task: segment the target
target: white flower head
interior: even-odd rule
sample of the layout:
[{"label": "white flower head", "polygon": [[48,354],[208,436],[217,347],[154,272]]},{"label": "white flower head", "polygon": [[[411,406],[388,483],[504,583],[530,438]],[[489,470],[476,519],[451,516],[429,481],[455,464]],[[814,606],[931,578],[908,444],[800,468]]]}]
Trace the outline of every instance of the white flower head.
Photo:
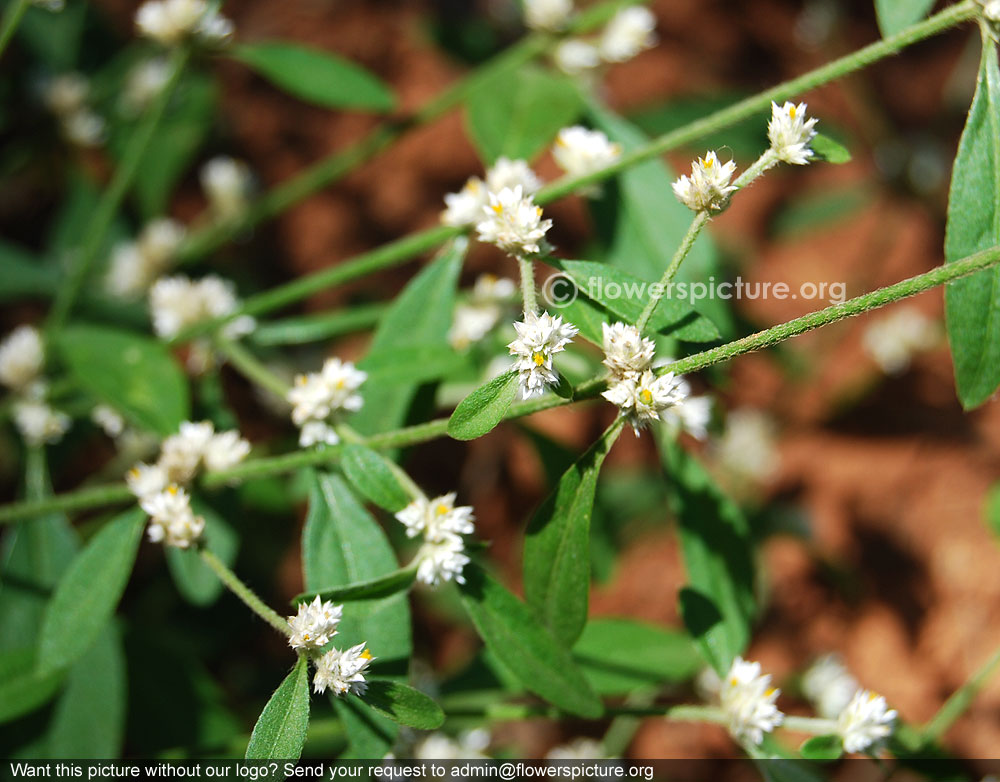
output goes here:
[{"label": "white flower head", "polygon": [[643,337],[636,327],[620,322],[612,324],[602,323],[603,349],[605,353],[604,364],[611,371],[613,378],[637,377],[651,366],[656,345],[652,340]]},{"label": "white flower head", "polygon": [[396,514],[396,518],[406,527],[407,536],[412,537],[422,534],[429,540],[438,540],[447,535],[471,534],[474,530],[474,509],[470,506],[455,506],[456,493],[452,492],[432,499],[420,498],[416,499]]},{"label": "white flower head", "polygon": [[717,211],[724,207],[730,194],[736,190],[735,186],[729,185],[736,168],[735,162],[720,163],[714,151],[708,151],[705,156],[693,162],[691,176],[683,175],[672,184],[676,198],[694,211]]},{"label": "white flower head", "polygon": [[723,683],[720,695],[720,703],[728,718],[730,734],[739,741],[748,741],[756,745],[760,745],[764,734],[772,731],[784,721],[784,714],[774,705],[780,691],[770,686],[771,675],[761,675],[761,664],[736,657]]},{"label": "white flower head", "polygon": [[522,398],[527,399],[544,393],[547,388],[558,384],[558,376],[553,368],[553,355],[562,352],[578,331],[572,324],[563,322],[561,316],[553,316],[546,312],[539,314],[532,312],[525,312],[523,321],[513,323],[518,338],[508,345],[510,354],[517,357],[512,367],[518,371]]},{"label": "white flower head", "polygon": [[94,407],[91,413],[91,420],[104,431],[107,436],[113,438],[117,438],[124,432],[126,425],[125,420],[120,413],[110,406],[101,404]]},{"label": "white flower head", "polygon": [[334,428],[325,422],[314,420],[307,420],[301,427],[300,431],[299,442],[300,447],[305,448],[311,447],[315,445],[335,445],[339,443],[340,439]]},{"label": "white flower head", "polygon": [[413,759],[426,761],[431,760],[455,760],[472,759],[481,760],[490,758],[484,752],[489,746],[491,739],[489,730],[480,728],[464,731],[454,738],[442,732],[435,732],[422,738],[413,748],[412,753]]},{"label": "white flower head", "polygon": [[765,413],[753,409],[745,408],[732,411],[726,416],[726,427],[716,447],[719,459],[725,468],[737,478],[758,483],[764,482],[774,474],[780,466],[780,459],[774,422]]},{"label": "white flower head", "polygon": [[215,435],[212,423],[207,421],[199,422],[181,422],[178,434],[167,437],[161,445],[160,457],[157,464],[167,477],[168,483],[185,484],[191,481],[197,472],[207,448]]},{"label": "white flower head", "polygon": [[[502,155],[486,173],[486,188],[489,193],[498,193],[504,189],[513,189],[520,186],[525,197],[535,195],[542,187],[543,183],[524,159],[510,159]],[[489,202],[484,200],[484,206]]]},{"label": "white flower head", "polygon": [[573,126],[560,130],[552,151],[556,163],[571,177],[578,177],[601,171],[619,159],[622,153],[621,145],[608,139],[607,135],[598,130],[591,130],[581,126]]},{"label": "white flower head", "polygon": [[337,628],[342,617],[343,606],[337,606],[331,601],[324,601],[317,595],[311,603],[299,603],[297,614],[288,618],[290,630],[289,645],[296,650],[316,651],[326,645],[337,633]]},{"label": "white flower head", "polygon": [[937,323],[929,319],[914,307],[902,307],[873,322],[865,331],[863,337],[864,348],[887,374],[897,374],[906,370],[917,353],[933,348],[941,338],[940,328]]},{"label": "white flower head", "polygon": [[170,66],[168,60],[163,57],[153,57],[143,61],[132,67],[128,75],[121,97],[121,107],[128,114],[137,114],[150,105],[154,99],[158,96],[168,81],[170,73]]},{"label": "white flower head", "polygon": [[657,377],[652,370],[647,370],[637,377],[625,377],[612,384],[601,396],[619,407],[626,416],[637,437],[653,420],[661,420],[667,410],[683,403],[684,397],[680,379],[670,373]]},{"label": "white flower head", "polygon": [[374,658],[366,647],[366,643],[362,643],[343,651],[333,648],[317,660],[313,683],[314,692],[318,694],[330,689],[333,695],[343,695],[349,693],[362,696],[367,690],[367,683],[364,675],[370,663]]},{"label": "white flower head", "polygon": [[449,343],[457,349],[463,349],[485,337],[497,324],[502,314],[500,307],[492,304],[477,304],[469,302],[456,305],[451,328],[448,335]]},{"label": "white flower head", "polygon": [[656,45],[657,39],[655,32],[656,20],[652,12],[642,6],[630,6],[618,12],[604,29],[599,46],[600,53],[603,59],[609,62],[623,62],[633,58],[641,52]]},{"label": "white flower head", "polygon": [[238,431],[233,430],[214,434],[205,445],[202,452],[203,465],[209,470],[227,470],[243,461],[250,452],[251,446],[247,440],[243,439]]},{"label": "white flower head", "polygon": [[528,27],[536,30],[557,31],[564,28],[573,12],[573,0],[524,0],[524,8],[525,22]]},{"label": "white flower head", "polygon": [[683,401],[676,405],[664,411],[664,422],[676,432],[685,431],[698,440],[705,440],[708,435],[708,426],[711,420],[711,414],[713,402],[712,398],[706,395],[698,396],[690,396],[690,388],[686,381],[681,378],[678,389]]},{"label": "white flower head", "polygon": [[480,241],[493,244],[509,254],[519,257],[538,254],[541,250],[540,245],[552,224],[552,220],[542,220],[543,212],[541,207],[535,205],[531,196],[524,196],[520,184],[513,189],[505,188],[496,193],[489,192],[489,205],[482,209],[487,218],[478,223],[477,228]]},{"label": "white flower head", "polygon": [[43,402],[34,400],[24,400],[16,403],[13,409],[13,420],[19,431],[26,441],[31,445],[53,444],[59,442],[71,426],[71,420],[69,416],[52,408]]},{"label": "white flower head", "polygon": [[819,658],[806,670],[802,678],[802,689],[804,694],[814,705],[821,716],[832,720],[842,713],[854,696],[861,688],[857,681],[848,671],[839,655],[830,653]]},{"label": "white flower head", "polygon": [[228,156],[216,156],[203,165],[199,173],[200,181],[208,199],[211,210],[219,220],[232,220],[238,218],[245,212],[253,185],[253,177],[247,164]]},{"label": "white flower head", "polygon": [[481,219],[482,211],[488,200],[486,187],[479,177],[470,177],[459,192],[446,194],[444,198],[446,207],[441,217],[443,224],[458,227],[473,225]]},{"label": "white flower head", "polygon": [[60,117],[67,117],[85,108],[90,91],[90,82],[83,74],[76,72],[67,72],[46,80],[42,84],[41,98],[47,108],[54,114]]},{"label": "white flower head", "polygon": [[22,325],[13,330],[0,344],[0,383],[14,390],[24,390],[37,379],[44,366],[44,352],[43,343],[39,331],[32,326]]},{"label": "white flower head", "polygon": [[418,564],[417,581],[436,587],[440,583],[453,580],[461,584],[466,583],[461,573],[470,560],[464,553],[464,542],[458,535],[443,533],[434,540],[428,540],[421,546],[415,558]]},{"label": "white flower head", "polygon": [[61,119],[61,127],[63,134],[68,141],[80,147],[94,147],[100,144],[105,138],[106,124],[103,118],[89,109],[82,109]]},{"label": "white flower head", "polygon": [[842,738],[845,751],[849,753],[863,752],[890,735],[897,715],[896,711],[888,708],[885,698],[869,690],[859,690],[839,716],[837,731]]},{"label": "white flower head", "polygon": [[140,500],[164,491],[169,483],[168,477],[165,470],[158,465],[151,465],[141,462],[130,469],[126,475],[126,482],[131,492]]},{"label": "white flower head", "polygon": [[287,401],[293,406],[292,419],[296,425],[302,426],[309,421],[323,421],[332,415],[341,412],[355,412],[363,407],[363,398],[358,391],[367,378],[367,373],[357,369],[352,362],[342,361],[338,358],[331,358],[326,360],[321,372],[298,375],[293,386],[289,391]]},{"label": "white flower head", "polygon": [[470,300],[478,304],[497,303],[503,303],[512,299],[517,291],[517,286],[514,281],[506,278],[499,278],[491,274],[481,274],[475,282]]},{"label": "white flower head", "polygon": [[553,59],[557,67],[566,74],[572,76],[580,76],[586,74],[596,68],[601,62],[599,49],[594,44],[578,39],[567,39],[558,44],[553,53]]},{"label": "white flower head", "polygon": [[217,9],[204,0],[147,0],[138,10],[135,17],[135,22],[138,33],[168,47],[175,46],[191,36],[209,44],[221,44],[233,35],[232,23],[218,13]]},{"label": "white flower head", "polygon": [[203,517],[195,515],[190,504],[190,497],[185,490],[172,484],[158,493],[140,496],[140,507],[151,517],[147,532],[150,542],[186,549],[197,543],[204,531],[205,522]]},{"label": "white flower head", "polygon": [[[149,298],[154,330],[162,338],[172,337],[188,326],[207,320],[229,316],[238,309],[239,303],[232,283],[212,274],[196,282],[182,275],[159,279],[150,289]],[[232,319],[223,329],[223,335],[229,338],[236,338],[251,332],[255,327],[255,320],[247,316]]]},{"label": "white flower head", "polygon": [[805,103],[796,104],[789,102],[780,107],[772,101],[772,115],[768,127],[768,134],[772,149],[776,152],[779,159],[789,164],[802,165],[809,163],[813,153],[809,146],[811,140],[816,134],[815,127],[817,118],[807,118],[806,111],[807,107]]}]

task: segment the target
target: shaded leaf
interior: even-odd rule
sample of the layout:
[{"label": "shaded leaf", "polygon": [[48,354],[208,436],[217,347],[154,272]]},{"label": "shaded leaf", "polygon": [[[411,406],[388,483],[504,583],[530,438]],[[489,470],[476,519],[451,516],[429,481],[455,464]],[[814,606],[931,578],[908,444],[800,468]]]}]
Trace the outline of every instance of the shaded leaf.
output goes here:
[{"label": "shaded leaf", "polygon": [[262,711],[253,729],[245,755],[246,759],[283,760],[298,760],[305,742],[309,719],[309,694],[308,661],[305,656],[300,656],[294,668],[278,687]]},{"label": "shaded leaf", "polygon": [[457,440],[472,440],[485,435],[501,422],[512,404],[520,388],[517,371],[512,370],[479,387],[463,399],[451,416],[448,423],[448,435]]},{"label": "shaded leaf", "polygon": [[349,310],[319,313],[297,317],[292,317],[260,324],[247,339],[258,345],[267,346],[298,344],[308,344],[367,329],[373,326],[384,312],[386,307],[383,303],[352,306]]},{"label": "shaded leaf", "polygon": [[825,761],[831,761],[840,758],[843,753],[843,745],[840,735],[829,735],[813,736],[804,742],[800,748],[800,753],[806,760]]},{"label": "shaded leaf", "polygon": [[834,164],[843,164],[851,161],[852,157],[850,151],[843,145],[828,136],[822,134],[818,134],[811,140],[810,145],[815,157],[826,162]]},{"label": "shaded leaf", "polygon": [[307,591],[295,597],[294,603],[309,602],[319,595],[323,601],[347,602],[385,598],[407,590],[411,587],[415,580],[416,574],[416,568],[408,567],[378,578],[366,581],[312,591]]},{"label": "shaded leaf", "polygon": [[14,244],[0,241],[0,279],[3,279],[3,286],[0,286],[0,301],[10,301],[28,297],[52,295],[58,282],[57,270],[26,250]]},{"label": "shaded leaf", "polygon": [[444,713],[435,701],[420,691],[398,682],[374,679],[368,681],[368,688],[362,699],[368,706],[397,723],[422,730],[433,730],[440,727],[444,720]]},{"label": "shaded leaf", "polygon": [[[174,547],[167,547],[165,553],[169,569],[179,592],[190,602],[199,606],[212,605],[222,593],[224,588],[219,579],[194,550],[185,550]],[[239,546],[239,535],[225,520],[209,506],[193,498],[194,511],[205,518],[203,538],[206,548],[216,555],[229,567],[235,562]]]},{"label": "shaded leaf", "polygon": [[884,37],[889,37],[922,20],[930,11],[936,0],[875,0],[875,7],[879,27]]},{"label": "shaded leaf", "polygon": [[394,464],[379,453],[363,445],[357,444],[348,444],[343,447],[340,463],[346,477],[357,491],[374,504],[393,513],[403,509],[413,499],[398,479]]},{"label": "shaded leaf", "polygon": [[27,647],[0,652],[0,723],[7,722],[32,711],[47,703],[55,694],[65,677],[65,671],[59,670],[42,671],[35,665],[35,650]]}]

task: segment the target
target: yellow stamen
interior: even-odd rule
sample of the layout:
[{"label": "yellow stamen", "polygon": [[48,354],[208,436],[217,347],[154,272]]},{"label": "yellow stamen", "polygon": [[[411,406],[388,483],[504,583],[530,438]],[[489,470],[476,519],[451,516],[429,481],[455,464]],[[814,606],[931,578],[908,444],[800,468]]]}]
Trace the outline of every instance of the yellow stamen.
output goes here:
[{"label": "yellow stamen", "polygon": [[295,379],[296,384],[301,386],[307,384],[308,380],[307,376],[303,374],[298,374]]},{"label": "yellow stamen", "polygon": [[794,120],[796,118],[797,108],[796,106],[792,105],[789,110],[789,117]]},{"label": "yellow stamen", "polygon": [[445,504],[442,503],[437,505],[436,511],[437,515],[441,516],[446,515],[451,511]]},{"label": "yellow stamen", "polygon": [[545,357],[543,353],[535,351],[532,355],[532,359],[536,366],[542,366],[545,362]]},{"label": "yellow stamen", "polygon": [[769,688],[765,691],[765,695],[768,697],[772,696],[776,691],[776,689],[772,687],[770,688]]},{"label": "yellow stamen", "polygon": [[176,495],[178,492],[178,487],[175,485],[171,485],[167,488],[167,492],[172,495]]},{"label": "yellow stamen", "polygon": [[713,164],[713,160],[711,157],[707,157],[701,160],[704,169],[708,169],[712,168]]},{"label": "yellow stamen", "polygon": [[500,204],[493,204],[492,207],[493,211],[498,215],[502,214],[503,212],[503,206]]},{"label": "yellow stamen", "polygon": [[541,217],[543,213],[543,211],[542,207],[540,207],[536,206],[535,208],[537,217]]},{"label": "yellow stamen", "polygon": [[370,650],[366,648],[361,654],[360,656],[365,659],[369,660],[373,659],[373,655],[371,654]]},{"label": "yellow stamen", "polygon": [[129,470],[129,476],[134,478],[138,478],[140,476],[140,472],[137,468],[133,468]]},{"label": "yellow stamen", "polygon": [[649,389],[642,389],[639,394],[639,398],[642,403],[649,406],[653,400],[653,395]]},{"label": "yellow stamen", "polygon": [[338,379],[335,385],[337,389],[343,389],[345,386],[345,381],[343,378],[339,378],[341,379]]}]

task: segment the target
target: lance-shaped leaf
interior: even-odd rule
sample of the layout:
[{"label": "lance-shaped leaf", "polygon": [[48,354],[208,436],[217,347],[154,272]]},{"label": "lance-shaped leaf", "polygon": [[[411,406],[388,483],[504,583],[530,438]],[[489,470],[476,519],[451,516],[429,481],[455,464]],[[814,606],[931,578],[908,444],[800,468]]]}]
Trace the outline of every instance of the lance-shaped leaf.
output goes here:
[{"label": "lance-shaped leaf", "polygon": [[231,53],[233,57],[254,70],[278,87],[304,101],[328,108],[364,109],[381,112],[392,110],[395,104],[395,96],[383,82],[363,68],[334,54],[294,43],[274,41],[237,46]]},{"label": "lance-shaped leaf", "polygon": [[422,730],[435,730],[443,724],[444,714],[439,705],[432,699],[420,691],[398,682],[375,679],[368,681],[368,687],[362,699],[368,706],[397,723]]},{"label": "lance-shaped leaf", "polygon": [[410,503],[413,498],[400,481],[397,473],[398,467],[381,454],[363,445],[357,444],[348,444],[343,447],[340,463],[346,477],[357,491],[374,504],[393,513],[397,512]]},{"label": "lance-shaped leaf", "polygon": [[88,650],[114,613],[131,573],[146,520],[140,509],[132,509],[108,522],[88,543],[72,562],[60,581],[43,617],[39,641],[38,667],[43,673],[67,668]]},{"label": "lance-shaped leaf", "polygon": [[844,164],[851,161],[852,157],[850,152],[846,147],[830,137],[823,134],[817,134],[810,142],[810,147],[817,159],[834,164]]},{"label": "lance-shaped leaf", "polygon": [[450,418],[448,424],[448,435],[458,440],[472,440],[485,435],[501,422],[512,404],[519,390],[518,373],[512,370],[479,387],[462,400]]},{"label": "lance-shaped leaf", "polygon": [[935,4],[935,0],[875,0],[875,7],[879,27],[884,37],[888,37],[923,19]]},{"label": "lance-shaped leaf", "polygon": [[556,639],[570,648],[577,639],[587,621],[590,579],[590,524],[598,475],[604,459],[621,430],[621,422],[617,422],[562,475],[556,488],[535,514],[527,529],[524,553],[524,585],[527,601]]},{"label": "lance-shaped leaf", "polygon": [[[168,566],[179,592],[193,604],[201,606],[212,605],[220,595],[224,588],[218,577],[208,567],[196,551],[169,547],[165,551]],[[239,535],[214,509],[195,498],[192,503],[195,512],[205,518],[205,529],[203,535],[204,545],[228,566],[232,566],[235,561],[239,547]]]},{"label": "lance-shaped leaf", "polygon": [[35,650],[29,647],[0,652],[0,723],[7,722],[39,708],[53,697],[65,676],[65,671],[61,670],[40,671],[35,664]]},{"label": "lance-shaped leaf", "polygon": [[[982,57],[976,91],[954,163],[948,209],[945,246],[946,261],[953,262],[981,250],[1000,245],[1000,77],[996,46],[984,31]],[[977,407],[989,399],[1000,384],[1000,266],[949,283],[946,289],[946,323],[954,365],[957,390],[960,401],[966,409]]]},{"label": "lance-shaped leaf", "polygon": [[843,744],[840,735],[830,734],[826,735],[814,736],[804,742],[800,747],[800,753],[804,759],[818,761],[833,761],[841,757],[843,753]]},{"label": "lance-shaped leaf", "polygon": [[463,574],[467,582],[459,589],[465,609],[487,647],[497,660],[529,690],[563,710],[582,717],[595,718],[602,713],[602,705],[563,644],[557,641],[538,621],[530,609],[494,579],[474,564],[465,566]]},{"label": "lance-shaped leaf", "polygon": [[332,587],[325,589],[305,592],[299,595],[294,599],[295,603],[308,602],[319,596],[323,601],[346,602],[379,599],[391,596],[409,589],[414,582],[417,570],[415,566],[410,566],[393,572],[381,577],[367,581]]},{"label": "lance-shaped leaf", "polygon": [[300,656],[294,668],[276,690],[262,711],[252,732],[246,752],[245,759],[282,760],[298,760],[305,742],[309,719],[309,693],[308,662],[306,656]]},{"label": "lance-shaped leaf", "polygon": [[743,653],[750,636],[750,622],[755,610],[751,545],[746,521],[737,505],[724,495],[701,465],[674,442],[662,438],[661,452],[668,477],[672,484],[674,509],[677,517],[684,561],[690,584],[681,594],[681,613],[704,658],[720,675],[724,675],[736,655]]}]

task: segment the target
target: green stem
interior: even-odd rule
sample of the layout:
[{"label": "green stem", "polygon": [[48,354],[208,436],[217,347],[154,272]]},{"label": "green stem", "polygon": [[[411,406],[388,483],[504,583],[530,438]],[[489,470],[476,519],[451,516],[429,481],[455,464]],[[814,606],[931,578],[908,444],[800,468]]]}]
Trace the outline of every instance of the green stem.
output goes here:
[{"label": "green stem", "polygon": [[816,735],[823,735],[832,734],[837,732],[837,723],[835,720],[819,718],[805,717],[790,715],[785,715],[782,727],[786,730],[801,733]]},{"label": "green stem", "polygon": [[1000,650],[997,650],[982,667],[970,679],[951,695],[936,714],[927,723],[920,732],[925,743],[935,742],[940,739],[967,709],[983,687],[994,674],[1000,666]]},{"label": "green stem", "polygon": [[[1000,246],[996,246],[892,285],[773,327],[724,345],[676,361],[660,370],[683,374],[703,369],[740,355],[772,346],[790,338],[843,319],[875,309],[1000,264]],[[320,450],[300,452],[252,460],[226,471],[211,472],[204,475],[200,484],[207,487],[253,478],[290,472],[302,467],[335,461],[339,456],[339,448],[335,446]],[[55,511],[76,510],[124,501],[132,496],[123,484],[60,495],[41,502],[15,503],[0,507],[0,524]],[[364,444],[373,448],[396,448],[425,442],[446,435],[448,419],[444,418],[365,438]],[[509,408],[506,421],[597,396],[604,387],[604,379],[599,377],[587,381],[576,388],[572,400],[550,395],[515,403]]]},{"label": "green stem", "polygon": [[683,261],[689,253],[699,235],[709,219],[709,211],[700,211],[695,216],[667,268],[661,278],[657,291],[658,295],[651,295],[647,303],[635,325],[639,332],[643,332],[654,314],[663,296],[662,293],[677,274]]},{"label": "green stem", "polygon": [[389,307],[384,303],[378,303],[357,305],[348,310],[339,310],[283,319],[261,324],[246,338],[255,345],[265,347],[307,344],[369,329],[375,326]]},{"label": "green stem", "polygon": [[537,313],[538,309],[535,283],[534,276],[534,267],[531,260],[518,255],[517,259],[520,277],[520,284],[522,293],[523,309],[524,313]]},{"label": "green stem", "polygon": [[67,318],[102,248],[110,226],[126,194],[134,179],[177,85],[189,56],[189,51],[185,46],[174,51],[169,77],[149,111],[131,137],[120,164],[116,169],[110,183],[101,195],[82,241],[78,256],[74,260],[66,280],[57,292],[46,326],[50,333],[57,331]]},{"label": "green stem", "polygon": [[30,4],[30,0],[13,0],[6,9],[0,24],[0,55],[1,57],[14,34]]},{"label": "green stem", "polygon": [[213,341],[216,348],[237,371],[250,381],[273,393],[282,399],[286,399],[289,391],[289,386],[254,356],[245,346],[238,342],[217,336]]},{"label": "green stem", "polygon": [[252,611],[269,624],[280,633],[286,636],[289,634],[289,626],[287,621],[268,606],[224,563],[213,553],[206,549],[201,549],[198,553],[207,566],[213,571],[224,585]]}]

